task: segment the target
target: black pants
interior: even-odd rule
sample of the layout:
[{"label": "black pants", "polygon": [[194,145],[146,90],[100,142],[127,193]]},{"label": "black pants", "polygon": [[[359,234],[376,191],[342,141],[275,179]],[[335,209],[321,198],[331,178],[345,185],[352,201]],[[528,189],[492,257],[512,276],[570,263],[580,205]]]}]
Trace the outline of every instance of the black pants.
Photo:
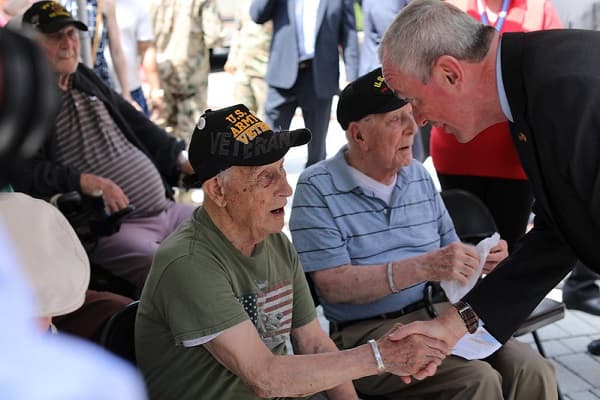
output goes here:
[{"label": "black pants", "polygon": [[468,191],[478,196],[489,209],[497,225],[501,238],[507,241],[510,252],[525,233],[533,201],[533,194],[529,182],[525,180],[472,176],[441,174],[437,173],[442,189],[460,189]]},{"label": "black pants", "polygon": [[600,288],[596,285],[595,281],[600,279],[600,275],[588,269],[585,265],[578,261],[575,266],[570,275],[565,282],[563,289],[563,301],[567,303],[578,303],[600,297]]}]

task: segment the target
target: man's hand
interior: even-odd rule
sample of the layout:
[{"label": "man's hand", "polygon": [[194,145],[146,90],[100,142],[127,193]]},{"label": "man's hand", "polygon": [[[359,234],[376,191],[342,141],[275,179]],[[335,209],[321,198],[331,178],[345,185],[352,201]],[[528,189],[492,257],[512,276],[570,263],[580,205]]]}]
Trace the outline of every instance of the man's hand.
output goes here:
[{"label": "man's hand", "polygon": [[483,273],[487,274],[493,271],[500,262],[505,259],[508,255],[508,248],[506,240],[500,240],[498,244],[490,250],[490,252],[487,258],[483,267]]},{"label": "man's hand", "polygon": [[228,59],[224,65],[224,71],[232,75],[236,73],[237,69],[237,67],[234,63],[229,60]]},{"label": "man's hand", "polygon": [[452,349],[458,340],[468,333],[465,324],[455,307],[448,307],[438,318],[428,321],[417,321],[404,325],[398,325],[388,333],[387,338],[391,341],[397,341],[402,340],[413,335],[426,335],[431,338],[436,338],[447,346],[445,350]]},{"label": "man's hand", "polygon": [[436,281],[457,281],[462,284],[466,284],[468,279],[476,270],[479,264],[479,255],[475,247],[459,242],[455,242],[440,249],[428,254],[426,259],[422,266],[425,280]]},{"label": "man's hand", "polygon": [[186,161],[181,164],[180,168],[182,173],[183,173],[186,175],[190,175],[194,174],[194,170],[191,164],[187,159]]},{"label": "man's hand", "polygon": [[442,361],[447,355],[449,351],[447,344],[443,341],[427,336],[427,334],[415,334],[394,338],[393,333],[403,325],[398,324],[378,341],[378,345],[380,349],[387,372],[400,376],[405,383],[410,383],[411,377],[420,380],[433,375]]},{"label": "man's hand", "polygon": [[149,101],[152,115],[158,116],[162,112],[164,108],[164,90],[159,88],[152,88],[149,93]]},{"label": "man's hand", "polygon": [[129,200],[120,187],[111,180],[92,174],[83,173],[80,177],[80,185],[83,193],[90,196],[102,196],[107,210],[111,214],[129,206]]}]

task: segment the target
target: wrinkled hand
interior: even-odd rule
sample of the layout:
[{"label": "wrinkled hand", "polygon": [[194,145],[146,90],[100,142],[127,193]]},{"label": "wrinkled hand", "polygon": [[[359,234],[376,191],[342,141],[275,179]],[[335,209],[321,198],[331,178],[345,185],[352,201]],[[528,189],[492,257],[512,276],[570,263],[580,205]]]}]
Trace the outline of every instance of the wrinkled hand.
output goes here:
[{"label": "wrinkled hand", "polygon": [[397,326],[387,334],[388,339],[392,341],[398,341],[413,335],[426,335],[431,338],[435,338],[444,343],[448,349],[452,349],[461,337],[468,333],[464,322],[459,315],[455,307],[449,307],[435,319],[428,321],[417,321],[404,325]]},{"label": "wrinkled hand", "polygon": [[479,255],[474,246],[469,245],[459,242],[455,242],[429,254],[428,259],[423,265],[426,280],[437,281],[457,281],[462,284],[466,284],[468,279],[476,270],[479,264]]},{"label": "wrinkled hand", "polygon": [[487,274],[493,271],[500,262],[505,259],[508,255],[508,248],[506,240],[500,240],[498,244],[490,250],[490,252],[487,258],[483,267],[483,273]]},{"label": "wrinkled hand", "polygon": [[437,368],[448,353],[449,349],[446,343],[442,341],[428,336],[424,334],[417,334],[406,336],[396,339],[391,339],[393,333],[403,325],[398,324],[378,341],[378,345],[380,349],[387,372],[400,376],[404,382],[409,383],[412,375],[415,379],[421,380],[436,373]]},{"label": "wrinkled hand", "polygon": [[80,185],[83,193],[90,196],[102,196],[107,210],[111,214],[124,208],[129,205],[129,200],[120,187],[111,180],[96,175],[84,173],[80,177]]}]

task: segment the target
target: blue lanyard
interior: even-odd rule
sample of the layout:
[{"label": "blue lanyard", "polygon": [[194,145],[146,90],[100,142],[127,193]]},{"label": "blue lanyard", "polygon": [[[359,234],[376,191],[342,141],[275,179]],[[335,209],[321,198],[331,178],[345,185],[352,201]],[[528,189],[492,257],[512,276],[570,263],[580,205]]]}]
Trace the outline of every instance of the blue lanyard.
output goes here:
[{"label": "blue lanyard", "polygon": [[[503,0],[502,8],[498,15],[498,18],[494,26],[497,31],[501,31],[503,25],[509,8],[510,0]],[[482,0],[477,0],[478,9],[482,23],[486,25],[490,25],[486,10]]]}]

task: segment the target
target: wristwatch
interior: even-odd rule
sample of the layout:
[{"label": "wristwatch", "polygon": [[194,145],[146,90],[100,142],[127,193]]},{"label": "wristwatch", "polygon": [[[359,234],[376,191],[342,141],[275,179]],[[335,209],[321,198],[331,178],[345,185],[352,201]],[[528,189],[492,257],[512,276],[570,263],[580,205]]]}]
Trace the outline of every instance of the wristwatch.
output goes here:
[{"label": "wristwatch", "polygon": [[466,327],[469,334],[473,334],[477,330],[479,323],[479,318],[475,312],[468,303],[461,301],[451,305],[456,308],[460,316],[464,322]]}]

